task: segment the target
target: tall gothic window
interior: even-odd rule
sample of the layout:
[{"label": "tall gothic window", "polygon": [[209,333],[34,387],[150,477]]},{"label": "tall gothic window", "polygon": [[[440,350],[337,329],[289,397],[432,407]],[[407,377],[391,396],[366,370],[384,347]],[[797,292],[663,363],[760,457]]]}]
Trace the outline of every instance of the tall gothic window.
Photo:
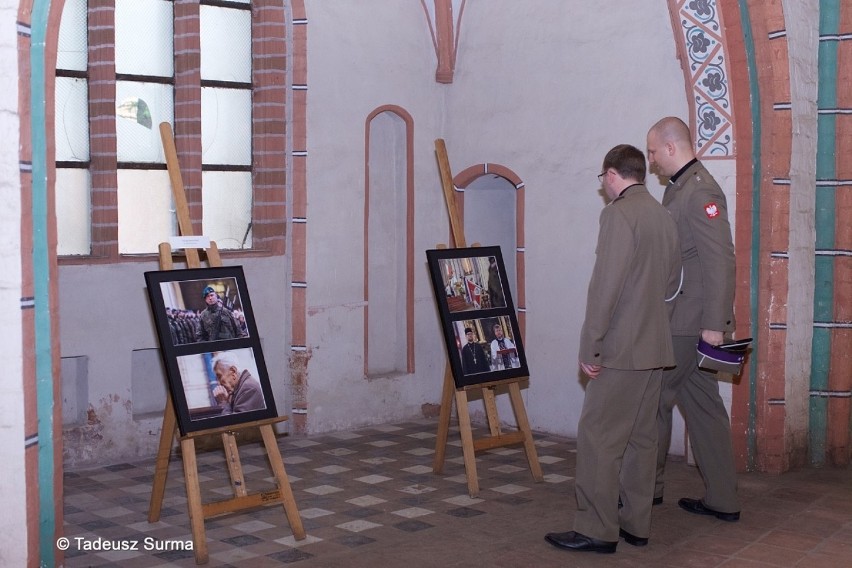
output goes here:
[{"label": "tall gothic window", "polygon": [[158,244],[177,234],[177,223],[159,125],[169,122],[175,134],[195,231],[216,241],[220,249],[254,249],[253,134],[253,104],[252,3],[248,0],[202,0],[198,2],[174,2],[170,0],[65,0],[58,37],[55,96],[56,202],[59,256],[88,256],[117,261],[123,255],[156,253]]}]

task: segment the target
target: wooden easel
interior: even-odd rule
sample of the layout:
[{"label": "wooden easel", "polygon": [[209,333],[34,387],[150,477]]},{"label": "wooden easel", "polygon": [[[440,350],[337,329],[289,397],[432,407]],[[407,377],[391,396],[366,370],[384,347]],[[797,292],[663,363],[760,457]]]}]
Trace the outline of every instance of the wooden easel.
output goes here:
[{"label": "wooden easel", "polygon": [[[520,383],[529,377],[521,377],[494,382],[456,388],[449,361],[446,362],[435,454],[432,473],[439,474],[443,468],[451,416],[452,403],[455,398],[469,493],[474,498],[479,492],[475,453],[479,451],[523,443],[528,463],[535,482],[543,481],[543,476],[520,390]],[[466,247],[463,226],[459,217],[456,205],[451,173],[444,140],[438,138],[435,143],[442,184],[455,246],[461,248]],[[468,391],[481,390],[489,427],[489,435],[474,440],[468,407]],[[506,385],[518,428],[515,432],[501,433],[496,402],[496,388]]]},{"label": "wooden easel", "polygon": [[[160,516],[173,440],[177,437],[181,447],[187,497],[196,564],[206,564],[209,559],[204,524],[206,518],[267,504],[281,503],[296,540],[303,540],[306,536],[285,469],[272,425],[288,419],[284,416],[219,428],[196,431],[183,436],[178,436],[176,415],[171,395],[167,394],[163,423],[156,462],[148,519],[150,523],[158,521]],[[229,499],[203,504],[201,498],[196,456],[195,439],[220,433],[222,441],[234,496]],[[277,490],[249,494],[246,488],[234,432],[258,427],[278,486]],[[181,235],[192,235],[191,221],[170,124],[161,122],[160,131],[165,151]],[[174,269],[171,246],[162,242],[159,247],[160,270]],[[222,266],[216,242],[210,242],[210,247],[205,249],[208,266]],[[200,268],[199,249],[188,247],[185,251],[187,268]]]}]

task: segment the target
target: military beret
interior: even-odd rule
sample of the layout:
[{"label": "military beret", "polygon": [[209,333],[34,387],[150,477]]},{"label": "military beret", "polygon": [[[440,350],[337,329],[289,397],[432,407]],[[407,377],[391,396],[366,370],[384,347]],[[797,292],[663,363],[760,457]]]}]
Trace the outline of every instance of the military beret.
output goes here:
[{"label": "military beret", "polygon": [[738,376],[742,371],[742,367],[747,353],[751,338],[717,346],[712,345],[699,338],[697,349],[697,362],[698,366],[706,370],[727,372]]},{"label": "military beret", "polygon": [[210,287],[212,286],[208,286],[204,288],[202,295],[202,297],[206,297],[208,294],[213,293],[215,292],[214,288]]}]

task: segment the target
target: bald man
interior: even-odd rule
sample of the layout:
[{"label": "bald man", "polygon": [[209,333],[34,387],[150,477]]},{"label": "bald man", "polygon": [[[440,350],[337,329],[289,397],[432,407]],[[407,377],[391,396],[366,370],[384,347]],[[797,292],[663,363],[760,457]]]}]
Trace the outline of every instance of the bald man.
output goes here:
[{"label": "bald man", "polygon": [[694,456],[705,485],[705,496],[700,499],[683,498],[678,501],[679,506],[690,513],[714,516],[720,520],[732,522],[739,520],[740,510],[731,438],[730,420],[720,395],[716,374],[697,368],[696,348],[699,337],[713,345],[722,344],[725,333],[733,331],[734,252],[725,196],[715,180],[695,156],[689,129],[683,121],[675,117],[665,117],[648,130],[647,151],[651,171],[669,179],[662,201],[677,223],[684,272],[681,290],[675,299],[671,325],[677,367],[664,372],[658,416],[658,440],[657,473],[654,504],[661,504],[663,497],[665,464],[671,438],[672,410],[675,402],[683,412]]}]

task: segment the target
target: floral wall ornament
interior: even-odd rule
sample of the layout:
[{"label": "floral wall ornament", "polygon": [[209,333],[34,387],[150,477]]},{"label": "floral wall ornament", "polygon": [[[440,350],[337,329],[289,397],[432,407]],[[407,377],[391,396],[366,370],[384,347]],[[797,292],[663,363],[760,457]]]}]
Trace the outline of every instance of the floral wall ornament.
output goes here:
[{"label": "floral wall ornament", "polygon": [[726,54],[726,46],[721,19],[716,0],[669,0],[676,35],[684,41],[680,47],[687,87],[690,91],[690,117],[696,153],[700,158],[733,158],[735,146],[729,77],[729,64]]}]

